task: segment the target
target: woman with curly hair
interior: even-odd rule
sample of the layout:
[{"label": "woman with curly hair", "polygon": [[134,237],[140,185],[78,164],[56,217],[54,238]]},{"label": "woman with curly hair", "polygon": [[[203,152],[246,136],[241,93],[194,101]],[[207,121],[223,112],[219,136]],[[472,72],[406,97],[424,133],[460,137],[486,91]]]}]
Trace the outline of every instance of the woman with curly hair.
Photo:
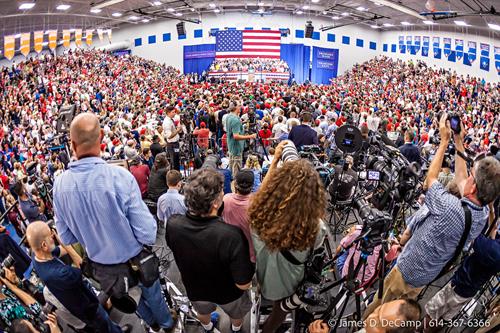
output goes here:
[{"label": "woman with curly hair", "polygon": [[278,144],[272,164],[259,190],[254,196],[249,209],[249,216],[255,250],[257,278],[261,288],[261,293],[263,297],[274,302],[272,312],[263,325],[263,333],[271,333],[277,330],[286,316],[286,312],[279,306],[282,300],[294,294],[304,277],[304,265],[295,265],[288,261],[281,252],[288,251],[297,260],[304,263],[307,259],[312,250],[321,246],[326,232],[322,219],[325,213],[326,205],[326,194],[320,177],[309,161],[301,159],[284,162],[280,168],[277,167],[285,145],[291,144],[289,140]]}]

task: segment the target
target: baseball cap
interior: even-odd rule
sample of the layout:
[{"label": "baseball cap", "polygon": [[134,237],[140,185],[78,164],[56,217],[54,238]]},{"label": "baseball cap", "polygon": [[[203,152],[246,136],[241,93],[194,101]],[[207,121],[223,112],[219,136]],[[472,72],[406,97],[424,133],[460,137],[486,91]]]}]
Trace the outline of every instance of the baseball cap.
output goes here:
[{"label": "baseball cap", "polygon": [[254,174],[252,170],[248,169],[241,169],[237,174],[235,178],[235,185],[239,188],[244,189],[248,189],[254,186]]}]

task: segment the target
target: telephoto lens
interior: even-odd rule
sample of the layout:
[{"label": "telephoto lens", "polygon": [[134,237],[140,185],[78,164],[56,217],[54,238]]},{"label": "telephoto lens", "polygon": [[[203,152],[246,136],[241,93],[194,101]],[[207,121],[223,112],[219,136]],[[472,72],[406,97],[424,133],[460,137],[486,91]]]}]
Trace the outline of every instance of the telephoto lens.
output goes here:
[{"label": "telephoto lens", "polygon": [[294,161],[300,159],[298,152],[293,142],[289,141],[287,141],[287,143],[283,148],[281,159],[284,162]]}]

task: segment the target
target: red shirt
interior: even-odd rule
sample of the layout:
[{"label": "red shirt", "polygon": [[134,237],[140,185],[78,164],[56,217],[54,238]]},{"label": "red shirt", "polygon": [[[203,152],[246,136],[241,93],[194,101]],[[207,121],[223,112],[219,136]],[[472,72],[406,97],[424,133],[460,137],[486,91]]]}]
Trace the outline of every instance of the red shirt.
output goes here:
[{"label": "red shirt", "polygon": [[263,143],[265,147],[269,146],[270,141],[265,139],[271,138],[272,134],[271,130],[267,129],[263,129],[259,131],[259,136],[263,139]]},{"label": "red shirt", "polygon": [[148,183],[150,172],[148,166],[144,165],[132,165],[134,166],[130,166],[130,171],[136,180],[139,186],[141,193],[142,197],[144,198],[147,192],[148,188]]},{"label": "red shirt", "polygon": [[197,143],[200,148],[208,148],[209,144],[209,138],[210,130],[206,128],[202,128],[193,131],[193,135],[197,136]]}]

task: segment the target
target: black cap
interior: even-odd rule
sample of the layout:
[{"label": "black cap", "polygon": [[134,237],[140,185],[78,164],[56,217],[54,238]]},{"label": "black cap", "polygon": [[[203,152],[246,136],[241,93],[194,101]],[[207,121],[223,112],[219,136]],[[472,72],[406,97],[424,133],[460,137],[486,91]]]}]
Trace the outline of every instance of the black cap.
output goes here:
[{"label": "black cap", "polygon": [[248,169],[241,169],[237,174],[235,178],[235,186],[242,189],[248,189],[254,186],[254,174],[252,170]]}]

